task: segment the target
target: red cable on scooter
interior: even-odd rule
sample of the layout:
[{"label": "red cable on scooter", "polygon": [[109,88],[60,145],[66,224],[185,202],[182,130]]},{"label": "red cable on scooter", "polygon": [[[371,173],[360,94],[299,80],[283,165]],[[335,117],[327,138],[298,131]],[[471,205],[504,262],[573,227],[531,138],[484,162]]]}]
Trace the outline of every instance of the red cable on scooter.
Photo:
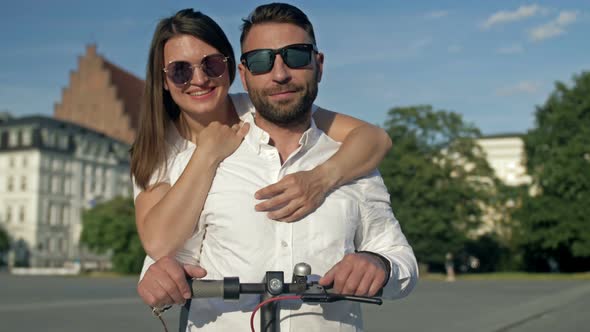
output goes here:
[{"label": "red cable on scooter", "polygon": [[254,318],[257,311],[263,306],[267,304],[275,301],[286,300],[292,300],[301,299],[301,296],[297,295],[292,295],[290,296],[283,296],[273,297],[266,300],[258,304],[253,311],[251,315],[250,322],[251,332],[255,332],[254,323]]}]

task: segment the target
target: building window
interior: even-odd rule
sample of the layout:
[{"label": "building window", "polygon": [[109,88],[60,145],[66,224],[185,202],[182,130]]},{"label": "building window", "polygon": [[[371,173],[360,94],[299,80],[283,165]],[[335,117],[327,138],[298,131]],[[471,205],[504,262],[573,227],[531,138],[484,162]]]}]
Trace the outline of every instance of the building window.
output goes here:
[{"label": "building window", "polygon": [[14,147],[18,145],[18,142],[20,134],[18,131],[10,131],[9,133],[8,144],[10,147]]},{"label": "building window", "polygon": [[51,203],[48,203],[46,207],[46,223],[51,224],[52,224],[52,220],[51,215],[52,207]]},{"label": "building window", "polygon": [[55,225],[57,224],[56,211],[56,206],[54,205],[50,205],[50,209],[49,224],[51,225]]},{"label": "building window", "polygon": [[53,162],[53,170],[56,171],[61,171],[63,167],[63,163],[62,160],[58,159],[54,159]]},{"label": "building window", "polygon": [[52,184],[51,179],[52,178],[47,176],[47,177],[44,178],[45,184],[45,191],[46,193],[50,193],[52,188],[51,186]]},{"label": "building window", "polygon": [[26,176],[22,176],[21,179],[21,189],[22,191],[26,191],[27,189],[27,180]]},{"label": "building window", "polygon": [[71,184],[70,184],[71,182],[69,178],[65,178],[64,181],[64,193],[65,195],[69,195],[71,192],[70,188]]},{"label": "building window", "polygon": [[21,135],[22,141],[22,145],[27,146],[31,145],[32,141],[32,134],[31,130],[26,130],[22,132],[22,137]]},{"label": "building window", "polygon": [[25,155],[22,160],[22,164],[23,168],[26,168],[28,165],[28,159]]},{"label": "building window", "polygon": [[47,219],[43,218],[45,216],[47,209],[47,202],[44,201],[42,204],[42,206],[39,212],[40,217],[39,224],[45,224],[47,223]]},{"label": "building window", "polygon": [[66,207],[65,205],[61,207],[62,211],[61,210],[62,221],[62,225],[63,225],[67,226],[69,223],[69,218],[67,206]]},{"label": "building window", "polygon": [[62,225],[63,223],[63,209],[61,206],[57,206],[55,210],[56,214],[56,219],[55,224],[58,225]]},{"label": "building window", "polygon": [[53,176],[52,179],[52,185],[51,192],[54,193],[63,193],[64,191],[64,179],[59,176]]},{"label": "building window", "polygon": [[48,138],[48,142],[47,142],[49,147],[55,147],[56,145],[56,138],[57,138],[55,133],[49,133]]},{"label": "building window", "polygon": [[7,182],[7,190],[8,192],[12,192],[14,188],[14,178],[12,177],[8,177]]},{"label": "building window", "polygon": [[67,150],[68,146],[68,138],[67,134],[62,134],[61,138],[60,136],[59,139],[59,147],[64,150]]},{"label": "building window", "polygon": [[61,238],[59,238],[58,241],[58,250],[63,253],[64,251],[65,253],[65,241]]},{"label": "building window", "polygon": [[12,168],[15,166],[15,161],[14,157],[10,157],[9,160],[9,167]]},{"label": "building window", "polygon": [[20,208],[19,215],[19,220],[22,224],[25,220],[25,206],[21,206]]},{"label": "building window", "polygon": [[55,252],[56,242],[54,238],[49,238],[48,245],[48,252],[52,253]]},{"label": "building window", "polygon": [[9,206],[7,206],[6,213],[6,222],[9,223],[11,222],[12,216],[12,208]]}]

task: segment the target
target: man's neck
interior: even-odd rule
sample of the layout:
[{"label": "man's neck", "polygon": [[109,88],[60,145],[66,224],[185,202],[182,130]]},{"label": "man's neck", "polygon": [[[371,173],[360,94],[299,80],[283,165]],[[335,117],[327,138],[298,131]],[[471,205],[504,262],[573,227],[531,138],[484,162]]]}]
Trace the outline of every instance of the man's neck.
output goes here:
[{"label": "man's neck", "polygon": [[276,125],[259,115],[255,117],[255,124],[260,128],[268,133],[270,137],[270,144],[274,146],[278,150],[282,164],[300,145],[299,142],[304,132],[309,129],[311,122],[311,111],[306,120],[298,124],[285,127]]}]

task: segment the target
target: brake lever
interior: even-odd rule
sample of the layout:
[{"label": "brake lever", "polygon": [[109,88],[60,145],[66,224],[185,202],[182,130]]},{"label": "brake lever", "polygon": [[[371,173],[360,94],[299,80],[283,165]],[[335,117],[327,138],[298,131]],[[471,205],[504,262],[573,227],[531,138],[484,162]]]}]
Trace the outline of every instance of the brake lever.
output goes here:
[{"label": "brake lever", "polygon": [[332,293],[328,293],[327,290],[331,288],[331,285],[325,287],[320,285],[316,282],[312,282],[309,286],[307,290],[299,294],[303,302],[312,303],[329,303],[344,300],[373,304],[381,305],[383,303],[381,298],[375,297],[370,297],[349,295],[345,295]]}]

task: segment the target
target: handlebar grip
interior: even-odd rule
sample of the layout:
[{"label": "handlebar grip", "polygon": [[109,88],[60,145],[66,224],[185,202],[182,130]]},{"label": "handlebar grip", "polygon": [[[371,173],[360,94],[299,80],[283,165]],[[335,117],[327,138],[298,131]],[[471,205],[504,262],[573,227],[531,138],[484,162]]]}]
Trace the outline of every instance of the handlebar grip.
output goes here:
[{"label": "handlebar grip", "polygon": [[191,279],[188,281],[192,292],[192,298],[219,298],[235,300],[239,299],[240,289],[239,277],[227,277],[222,280],[203,280]]},{"label": "handlebar grip", "polygon": [[224,294],[224,280],[202,280],[190,279],[189,284],[191,288],[192,294],[192,298],[211,298],[213,297],[218,298],[222,298]]}]

